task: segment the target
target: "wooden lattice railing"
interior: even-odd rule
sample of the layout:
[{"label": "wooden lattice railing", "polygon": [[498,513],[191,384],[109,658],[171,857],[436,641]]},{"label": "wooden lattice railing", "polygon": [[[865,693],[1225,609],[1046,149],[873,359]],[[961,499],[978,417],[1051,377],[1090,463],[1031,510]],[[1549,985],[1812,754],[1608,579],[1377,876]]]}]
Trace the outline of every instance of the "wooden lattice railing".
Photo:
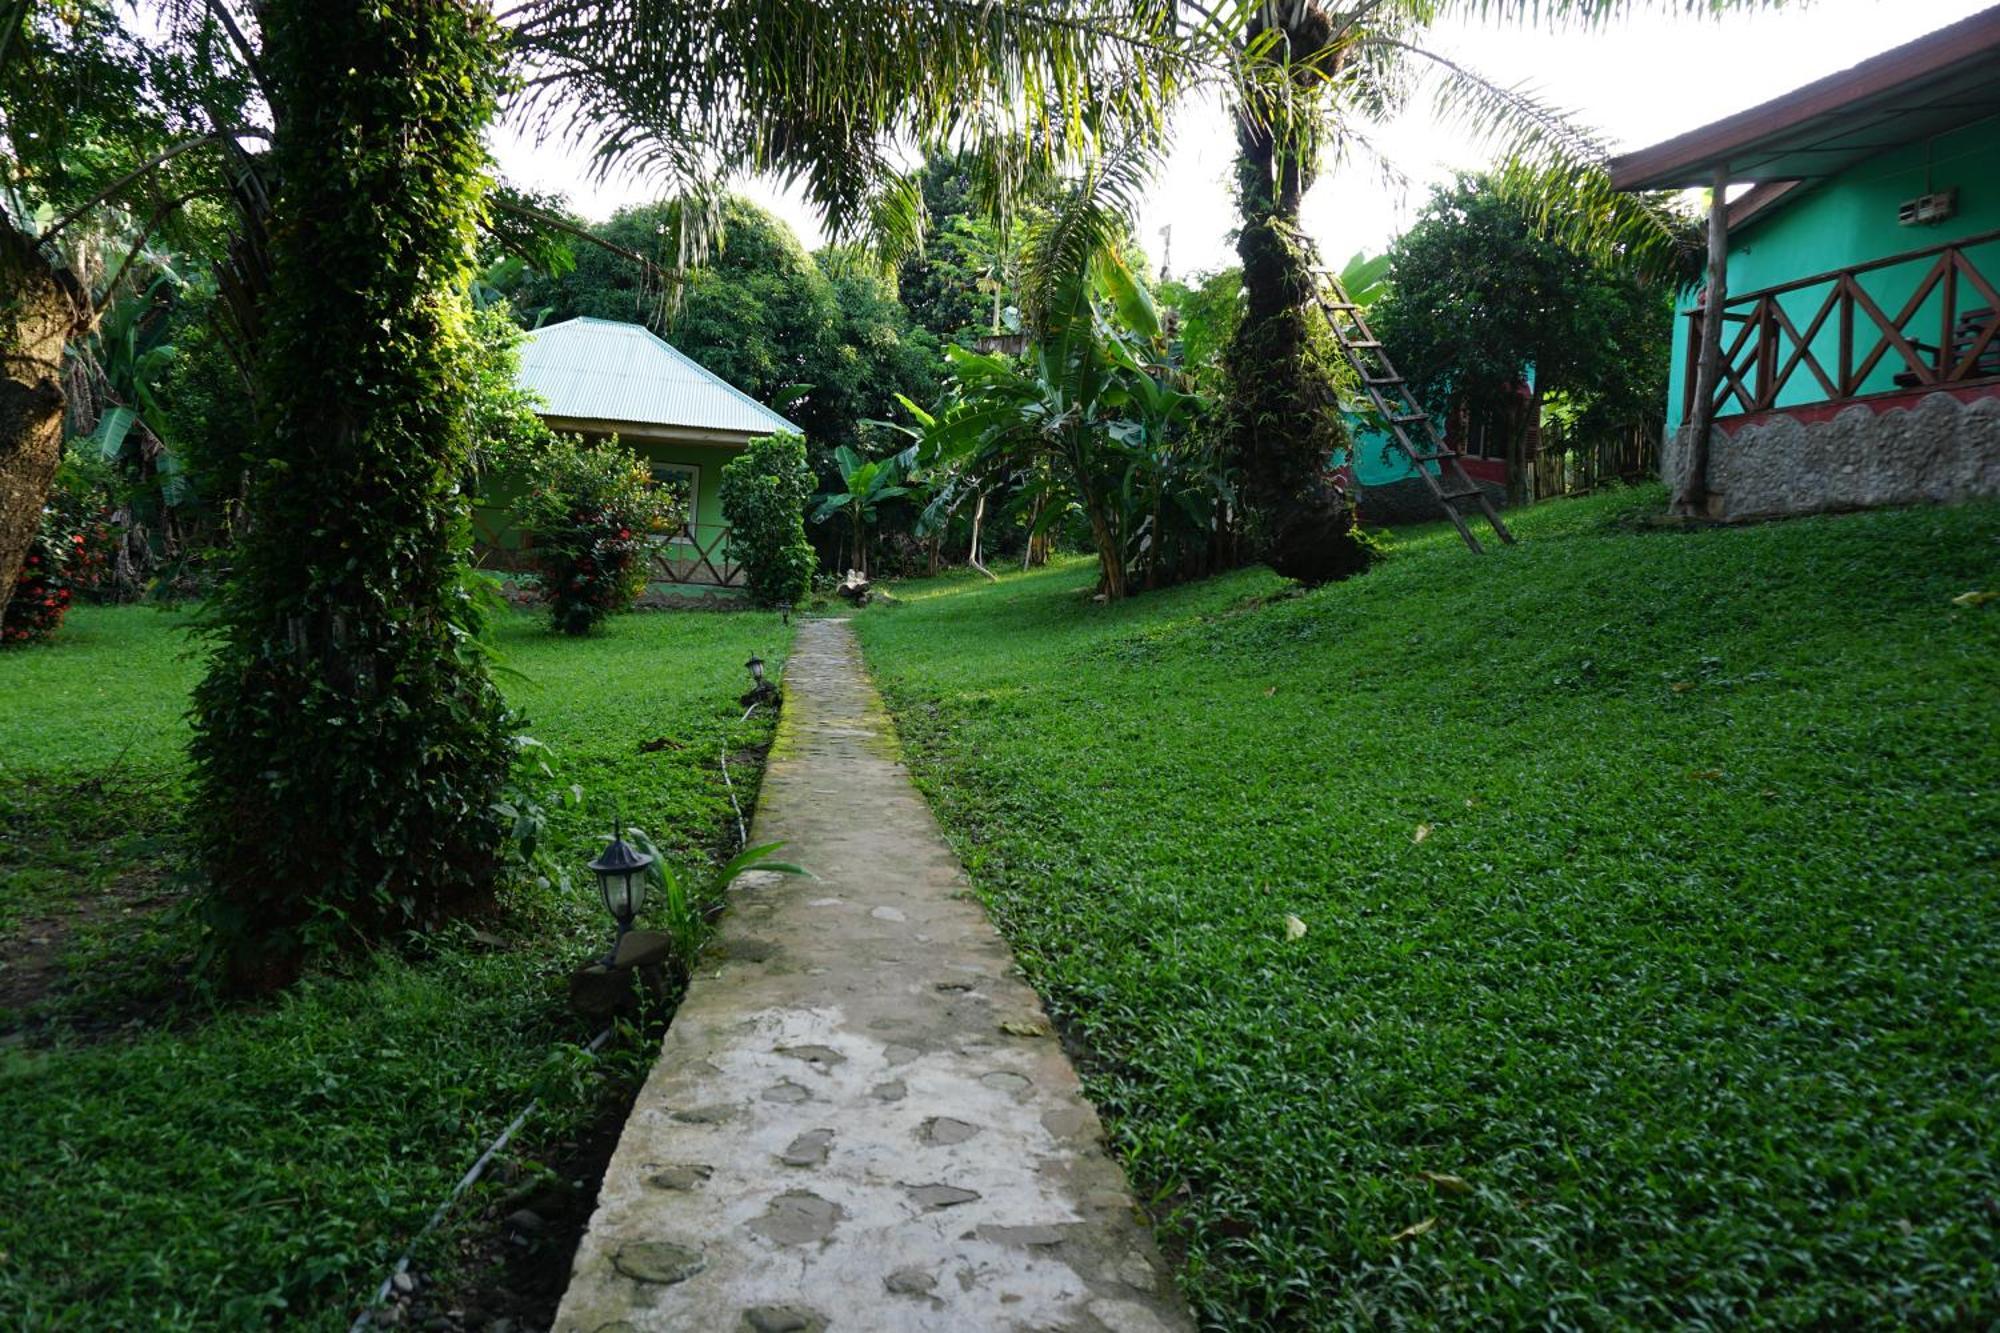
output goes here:
[{"label": "wooden lattice railing", "polygon": [[[1713,399],[1717,415],[1758,412],[1930,386],[1946,387],[2000,379],[2000,291],[1978,268],[1967,251],[2000,240],[1996,230],[1727,298],[1723,307],[1722,361]],[[1691,416],[1704,310],[1691,311],[1684,412]],[[1880,276],[1893,269],[1903,270],[1916,284],[1891,314],[1877,296],[1905,275],[1886,280]],[[1785,394],[1801,371],[1816,384],[1817,394]],[[1875,277],[1872,294],[1863,277]],[[1921,340],[1934,330],[1935,344]]]},{"label": "wooden lattice railing", "polygon": [[649,581],[679,584],[728,587],[740,586],[744,580],[743,568],[730,552],[730,529],[727,525],[688,523],[674,537],[655,540],[649,553]]}]

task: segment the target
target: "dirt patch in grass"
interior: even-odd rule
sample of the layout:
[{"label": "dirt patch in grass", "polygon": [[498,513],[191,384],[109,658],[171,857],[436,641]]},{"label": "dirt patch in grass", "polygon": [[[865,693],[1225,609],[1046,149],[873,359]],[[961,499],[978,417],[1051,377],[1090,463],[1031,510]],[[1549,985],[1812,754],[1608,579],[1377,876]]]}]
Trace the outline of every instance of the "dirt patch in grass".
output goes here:
[{"label": "dirt patch in grass", "polygon": [[[162,870],[150,866],[126,874],[61,907],[42,907],[18,919],[0,939],[0,1039],[45,1034],[57,1021],[66,997],[89,986],[77,960],[80,953],[97,951],[80,948],[86,936],[105,936],[147,933],[141,928],[167,911],[177,898]],[[62,1024],[67,1032],[87,1039],[152,1025],[170,1003],[166,995],[118,993],[91,1004],[88,1012]]]}]

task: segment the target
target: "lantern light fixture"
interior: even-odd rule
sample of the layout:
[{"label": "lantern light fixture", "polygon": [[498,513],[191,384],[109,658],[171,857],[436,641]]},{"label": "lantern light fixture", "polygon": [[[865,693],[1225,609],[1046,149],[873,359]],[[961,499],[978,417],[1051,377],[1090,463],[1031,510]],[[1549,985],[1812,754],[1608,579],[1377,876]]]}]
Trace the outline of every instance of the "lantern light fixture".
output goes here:
[{"label": "lantern light fixture", "polygon": [[621,827],[615,827],[610,841],[604,850],[588,867],[596,877],[602,904],[618,925],[611,949],[606,959],[607,965],[615,961],[619,943],[644,905],[649,871],[653,861],[652,856],[629,845],[623,838]]}]

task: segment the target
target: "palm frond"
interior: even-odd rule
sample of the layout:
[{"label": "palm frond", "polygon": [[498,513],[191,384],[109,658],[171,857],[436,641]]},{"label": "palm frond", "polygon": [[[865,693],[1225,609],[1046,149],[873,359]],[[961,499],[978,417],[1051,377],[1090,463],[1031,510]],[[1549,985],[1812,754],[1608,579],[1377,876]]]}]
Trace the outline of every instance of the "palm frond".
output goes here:
[{"label": "palm frond", "polygon": [[1021,294],[1024,314],[1039,338],[1046,342],[1057,341],[1088,314],[1094,267],[1102,255],[1121,251],[1143,192],[1157,169],[1165,148],[1163,137],[1137,133],[1073,175],[1045,218],[1025,240],[1022,263]]},{"label": "palm frond", "polygon": [[1546,30],[1596,28],[1641,12],[1675,15],[1698,21],[1718,17],[1727,10],[1779,9],[1787,0],[1427,0],[1437,18],[1478,20],[1539,27]]},{"label": "palm frond", "polygon": [[852,238],[880,225],[891,242],[908,246],[913,230],[903,167],[919,144],[971,147],[1001,139],[1048,162],[1075,160],[1142,125],[1159,125],[1172,101],[1205,74],[1214,24],[1183,25],[1171,0],[937,0],[921,5],[886,6],[864,0],[526,0],[506,15],[526,76],[522,99],[535,131],[584,145],[597,163],[638,169],[672,191],[696,192],[739,172],[769,172],[795,182],[838,236]]},{"label": "palm frond", "polygon": [[1493,174],[1502,192],[1520,203],[1540,228],[1575,250],[1618,265],[1649,281],[1677,281],[1687,273],[1691,257],[1699,255],[1699,240],[1672,207],[1668,196],[1629,196],[1612,190],[1606,171],[1609,149],[1596,133],[1525,87],[1502,85],[1441,54],[1400,40],[1377,38],[1431,69],[1439,114],[1500,151],[1503,165]]}]

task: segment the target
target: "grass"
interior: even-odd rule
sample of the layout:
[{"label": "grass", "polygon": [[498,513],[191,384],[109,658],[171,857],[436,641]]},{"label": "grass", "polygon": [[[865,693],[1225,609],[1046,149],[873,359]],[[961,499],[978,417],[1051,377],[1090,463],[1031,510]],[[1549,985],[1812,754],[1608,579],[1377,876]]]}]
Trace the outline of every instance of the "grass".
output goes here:
[{"label": "grass", "polygon": [[[547,749],[548,787],[580,785],[584,803],[554,809],[550,843],[582,880],[569,896],[519,888],[487,927],[312,978],[262,1008],[205,1009],[180,984],[191,936],[170,905],[182,893],[177,808],[184,785],[185,696],[200,669],[177,619],[146,608],[82,608],[54,646],[0,654],[0,932],[52,931],[61,954],[57,992],[0,1017],[0,1187],[0,1323],[8,1327],[343,1328],[478,1151],[535,1094],[544,1100],[517,1152],[522,1161],[555,1147],[604,1107],[607,1080],[580,1048],[591,1032],[564,1007],[567,970],[606,942],[609,930],[579,868],[600,848],[614,805],[689,867],[734,844],[734,819],[716,759],[727,748],[741,799],[753,796],[767,719],[740,720],[744,660],[754,649],[778,662],[789,640],[772,615],[628,615],[587,641],[556,640],[525,615],[497,627],[505,691]],[[448,1271],[475,1197],[417,1259]],[[102,912],[103,898],[125,903],[140,883],[139,910]],[[102,1013],[131,1010],[134,1026],[105,1029]],[[642,1068],[648,1052],[627,1048],[625,1064]]]},{"label": "grass", "polygon": [[2000,585],[2000,506],[1882,512],[1686,534],[1640,531],[1630,520],[1663,500],[1651,487],[1521,513],[1518,545],[1474,559],[1439,529],[1397,539],[1390,560],[1362,579],[1299,596],[1255,570],[1106,607],[1088,602],[1091,568],[1076,562],[990,584],[956,577],[908,585],[857,624],[924,788],[1023,964],[1065,1026],[1118,1149],[1180,1258],[1180,1281],[1204,1323],[1219,1328],[1990,1325],[2000,1317],[2000,686],[2000,605],[1956,607],[1955,595]]}]

